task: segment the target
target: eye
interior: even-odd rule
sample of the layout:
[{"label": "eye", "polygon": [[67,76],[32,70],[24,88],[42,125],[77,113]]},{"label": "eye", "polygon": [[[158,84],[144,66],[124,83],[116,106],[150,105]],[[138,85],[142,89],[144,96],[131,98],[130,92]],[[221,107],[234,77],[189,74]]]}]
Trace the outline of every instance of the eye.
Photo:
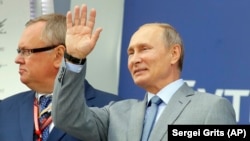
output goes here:
[{"label": "eye", "polygon": [[134,53],[134,51],[132,50],[128,50],[127,52],[128,56],[135,54]]},{"label": "eye", "polygon": [[133,52],[129,52],[128,55],[129,56],[135,54]]},{"label": "eye", "polygon": [[146,46],[145,46],[141,49],[144,50],[149,50],[150,48]]}]

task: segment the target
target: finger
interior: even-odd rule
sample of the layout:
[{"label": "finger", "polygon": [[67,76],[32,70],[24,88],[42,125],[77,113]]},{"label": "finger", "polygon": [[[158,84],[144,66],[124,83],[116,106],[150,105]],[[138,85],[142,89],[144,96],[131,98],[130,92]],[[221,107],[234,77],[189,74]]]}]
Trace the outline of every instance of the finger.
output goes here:
[{"label": "finger", "polygon": [[80,23],[80,17],[79,19],[80,14],[80,12],[79,14],[80,10],[79,6],[75,6],[74,11],[74,25],[79,25]]},{"label": "finger", "polygon": [[68,11],[66,17],[66,22],[67,28],[71,28],[73,24],[72,21],[72,15],[71,11]]},{"label": "finger", "polygon": [[96,10],[95,9],[91,9],[89,16],[89,18],[87,22],[87,25],[86,26],[90,28],[91,32],[91,34],[94,28],[96,15]]},{"label": "finger", "polygon": [[97,41],[99,38],[100,34],[102,30],[102,28],[97,28],[93,34],[92,33],[91,40],[91,46],[94,47],[95,46]]},{"label": "finger", "polygon": [[85,26],[87,17],[87,5],[83,4],[81,10],[81,20],[80,18],[81,22],[81,25]]}]

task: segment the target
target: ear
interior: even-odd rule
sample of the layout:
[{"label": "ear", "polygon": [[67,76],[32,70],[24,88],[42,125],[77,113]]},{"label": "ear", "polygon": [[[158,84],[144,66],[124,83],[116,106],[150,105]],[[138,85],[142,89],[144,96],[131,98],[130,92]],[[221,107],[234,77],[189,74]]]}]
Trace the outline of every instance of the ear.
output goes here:
[{"label": "ear", "polygon": [[171,46],[170,49],[171,63],[172,64],[176,64],[180,59],[181,54],[182,50],[181,46],[179,44],[175,44]]},{"label": "ear", "polygon": [[59,46],[55,48],[54,65],[56,68],[59,68],[64,56],[65,49],[66,49],[63,45],[59,45]]}]

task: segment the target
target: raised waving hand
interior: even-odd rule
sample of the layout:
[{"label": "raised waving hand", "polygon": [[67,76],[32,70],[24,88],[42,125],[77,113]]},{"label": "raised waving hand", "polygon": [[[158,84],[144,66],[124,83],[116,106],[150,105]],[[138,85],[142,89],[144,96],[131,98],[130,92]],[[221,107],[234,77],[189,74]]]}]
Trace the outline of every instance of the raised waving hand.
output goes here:
[{"label": "raised waving hand", "polygon": [[100,33],[102,30],[102,28],[98,28],[94,31],[95,20],[96,16],[96,11],[95,9],[91,9],[89,14],[89,18],[87,15],[87,5],[83,4],[80,9],[80,7],[79,6],[75,6],[74,10],[74,14],[70,11],[67,12],[67,21],[66,45],[66,49],[67,53],[74,57],[81,59],[86,58],[89,53],[93,50],[99,37]]}]

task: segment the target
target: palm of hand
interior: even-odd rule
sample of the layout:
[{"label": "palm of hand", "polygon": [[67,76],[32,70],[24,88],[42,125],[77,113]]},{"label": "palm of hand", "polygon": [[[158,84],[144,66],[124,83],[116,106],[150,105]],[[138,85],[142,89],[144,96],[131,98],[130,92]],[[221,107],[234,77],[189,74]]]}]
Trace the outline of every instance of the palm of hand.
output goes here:
[{"label": "palm of hand", "polygon": [[[66,47],[67,53],[68,53],[74,57],[81,59],[86,58],[88,54],[92,51],[99,37],[100,33],[103,30],[100,28],[96,29],[94,33],[93,30],[95,23],[95,19],[96,13],[95,9],[90,10],[89,18],[87,21],[87,6],[83,5],[80,11],[79,5],[78,7],[77,5],[74,10],[75,15],[73,17],[71,12],[69,11],[67,14],[67,22],[66,43]],[[73,19],[71,18],[74,17]]]},{"label": "palm of hand", "polygon": [[[78,26],[74,26],[68,29],[67,28],[66,38],[66,42],[67,52],[68,52],[75,55],[77,57],[81,58],[85,58],[89,52],[93,49],[93,46],[91,42],[91,29],[89,27],[85,26],[77,25]],[[82,53],[79,53],[80,52]]]}]

